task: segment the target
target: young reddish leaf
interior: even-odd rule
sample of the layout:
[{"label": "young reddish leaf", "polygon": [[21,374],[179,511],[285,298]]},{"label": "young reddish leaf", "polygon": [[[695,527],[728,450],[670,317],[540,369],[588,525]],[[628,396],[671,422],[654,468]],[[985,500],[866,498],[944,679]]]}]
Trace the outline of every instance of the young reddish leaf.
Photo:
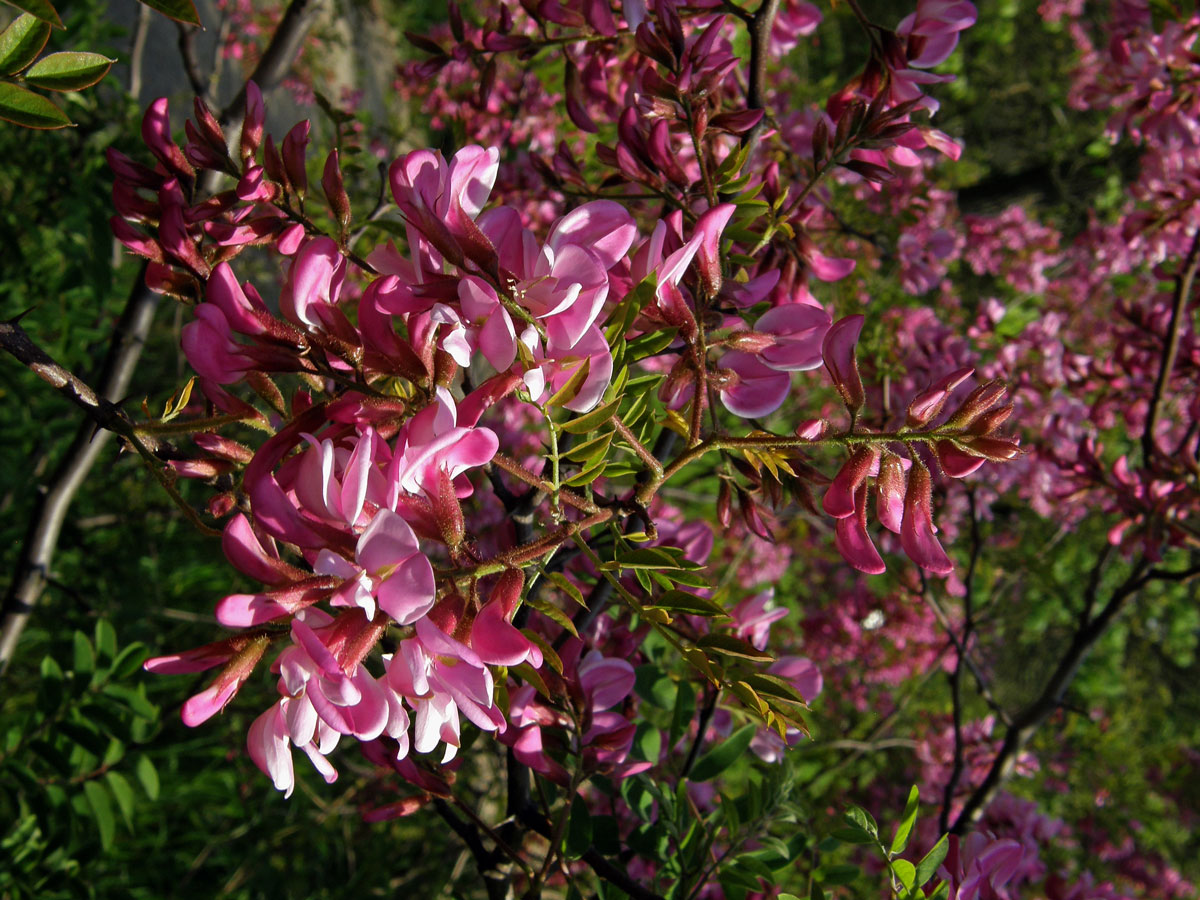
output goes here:
[{"label": "young reddish leaf", "polygon": [[63,128],[74,125],[69,118],[52,101],[10,83],[0,83],[0,119],[29,128],[47,130]]},{"label": "young reddish leaf", "polygon": [[53,5],[47,0],[4,0],[10,5],[30,14],[54,27],[61,29],[65,27]]},{"label": "young reddish leaf", "polygon": [[192,0],[138,0],[144,5],[174,20],[203,27],[195,6]]},{"label": "young reddish leaf", "polygon": [[101,80],[115,61],[98,54],[87,52],[61,52],[48,55],[39,60],[24,73],[25,80],[33,86],[55,91],[73,91],[87,88]]},{"label": "young reddish leaf", "polygon": [[34,16],[24,12],[14,20],[0,35],[0,74],[14,74],[22,70],[34,60],[44,47],[51,31],[50,25]]}]

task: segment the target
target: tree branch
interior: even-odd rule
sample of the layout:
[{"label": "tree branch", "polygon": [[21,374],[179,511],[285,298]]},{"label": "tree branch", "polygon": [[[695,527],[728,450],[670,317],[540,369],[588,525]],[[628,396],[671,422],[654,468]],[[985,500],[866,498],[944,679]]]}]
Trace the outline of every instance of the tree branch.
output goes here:
[{"label": "tree branch", "polygon": [[1178,353],[1185,310],[1192,291],[1200,261],[1200,230],[1197,230],[1182,269],[1177,277],[1171,314],[1166,341],[1160,361],[1159,369],[1148,409],[1145,427],[1142,435],[1143,465],[1149,468],[1156,446],[1154,432],[1161,414],[1164,397]]},{"label": "tree branch", "polygon": [[1198,574],[1192,570],[1177,572],[1152,570],[1143,556],[1122,584],[1115,590],[1099,613],[1077,628],[1070,644],[1038,697],[1017,714],[1006,731],[1004,741],[985,779],[970,796],[950,830],[960,835],[979,817],[1001,786],[1011,774],[1019,755],[1035,732],[1059,707],[1081,664],[1097,641],[1103,636],[1130,599],[1150,581],[1158,579],[1185,580]]},{"label": "tree branch", "polygon": [[26,624],[44,588],[57,542],[72,499],[108,440],[110,431],[95,429],[101,418],[128,424],[126,414],[113,404],[126,394],[150,328],[160,298],[145,287],[143,267],[115,331],[94,392],[32,344],[18,324],[11,322],[0,325],[0,345],[88,413],[88,419],[81,423],[72,442],[38,501],[0,609],[0,676],[7,670]]}]

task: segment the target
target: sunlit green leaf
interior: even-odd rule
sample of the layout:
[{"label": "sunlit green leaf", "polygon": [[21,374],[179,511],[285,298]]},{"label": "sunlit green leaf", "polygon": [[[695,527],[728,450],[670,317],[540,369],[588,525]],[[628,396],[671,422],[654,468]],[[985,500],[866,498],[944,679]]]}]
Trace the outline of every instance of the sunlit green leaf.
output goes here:
[{"label": "sunlit green leaf", "polygon": [[24,73],[25,81],[35,87],[56,91],[76,91],[92,86],[106,75],[115,60],[90,52],[69,51],[50,54],[39,60]]},{"label": "sunlit green leaf", "polygon": [[44,48],[51,31],[51,25],[27,13],[22,13],[0,33],[0,74],[15,74],[30,64]]}]

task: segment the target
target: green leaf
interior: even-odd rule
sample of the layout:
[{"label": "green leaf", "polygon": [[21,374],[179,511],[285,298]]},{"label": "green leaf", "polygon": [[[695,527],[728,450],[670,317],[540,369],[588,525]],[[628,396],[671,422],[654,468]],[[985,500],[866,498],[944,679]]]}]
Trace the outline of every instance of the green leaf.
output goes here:
[{"label": "green leaf", "polygon": [[830,834],[839,841],[850,844],[869,844],[874,843],[874,838],[864,830],[855,825],[843,825],[833,830]]},{"label": "green leaf", "polygon": [[115,61],[99,54],[88,52],[69,51],[50,54],[39,60],[24,73],[25,81],[34,86],[55,91],[75,91],[90,87],[105,76]]},{"label": "green leaf", "polygon": [[890,854],[894,856],[903,852],[906,847],[917,818],[919,805],[919,792],[917,787],[913,785],[908,796],[901,821],[898,825],[890,847]]},{"label": "green leaf", "polygon": [[695,713],[696,703],[695,690],[689,681],[681,681],[677,689],[668,738],[669,746],[674,746],[686,730]]},{"label": "green leaf", "polygon": [[564,845],[564,856],[573,859],[579,859],[590,848],[592,841],[592,826],[587,804],[579,794],[575,794],[572,799]]},{"label": "green leaf", "polygon": [[667,328],[662,330],[639,336],[627,342],[627,358],[631,361],[637,361],[659,354],[672,344],[676,337],[678,328]]},{"label": "green leaf", "polygon": [[944,834],[939,841],[929,851],[916,866],[915,875],[915,885],[919,887],[923,886],[932,879],[938,869],[948,854],[948,837]]},{"label": "green leaf", "polygon": [[61,722],[57,724],[56,730],[76,745],[86,750],[100,760],[105,756],[110,742],[108,737],[97,732],[90,723],[82,724],[67,722]]},{"label": "green leaf", "polygon": [[769,662],[775,659],[771,655],[754,647],[749,643],[730,634],[720,633],[711,633],[701,637],[697,642],[698,647],[706,651],[711,650],[723,655],[761,662]]},{"label": "green leaf", "polygon": [[654,601],[653,606],[672,612],[708,617],[727,617],[725,609],[716,601],[679,590],[671,590]]},{"label": "green leaf", "polygon": [[574,434],[585,434],[596,430],[616,413],[622,398],[618,398],[560,426],[560,430]]},{"label": "green leaf", "polygon": [[851,883],[859,876],[860,870],[858,866],[847,864],[837,864],[819,868],[814,874],[826,885],[843,885]]},{"label": "green leaf", "polygon": [[763,673],[753,673],[745,676],[746,682],[752,686],[757,692],[766,696],[802,705],[807,705],[806,700],[791,683],[779,677]]},{"label": "green leaf", "polygon": [[662,743],[662,735],[660,730],[649,722],[643,722],[638,725],[634,741],[634,745],[641,759],[655,765],[659,763]]},{"label": "green leaf", "polygon": [[872,836],[877,838],[878,834],[878,827],[873,817],[867,811],[860,807],[851,805],[845,815],[846,822],[861,828]]},{"label": "green leaf", "polygon": [[4,0],[10,5],[30,14],[54,27],[62,29],[64,26],[54,6],[46,0]]},{"label": "green leaf", "polygon": [[201,26],[202,24],[195,6],[192,0],[139,0],[146,6],[172,19],[189,24]]},{"label": "green leaf", "polygon": [[732,734],[728,739],[701,757],[692,768],[687,777],[692,781],[707,781],[720,774],[745,754],[758,728],[756,724],[748,724]]},{"label": "green leaf", "polygon": [[117,638],[115,630],[110,622],[105,619],[99,619],[95,625],[94,634],[94,641],[98,659],[104,662],[111,662],[116,655],[117,647]]},{"label": "green leaf", "polygon": [[573,636],[578,638],[578,633],[574,624],[570,617],[562,610],[549,601],[535,595],[527,598],[526,603],[551,619],[558,624]]},{"label": "green leaf", "polygon": [[587,610],[587,605],[583,596],[577,587],[568,580],[565,576],[558,572],[547,573],[547,578],[557,587],[569,596],[576,604]]},{"label": "green leaf", "polygon": [[641,569],[660,570],[681,568],[679,562],[670,554],[659,548],[638,548],[622,552],[615,561],[603,564],[602,568]]},{"label": "green leaf", "polygon": [[594,464],[594,458],[605,455],[611,443],[614,432],[609,431],[574,447],[561,455],[563,459],[578,463]]},{"label": "green leaf", "polygon": [[0,119],[33,129],[50,130],[68,127],[74,123],[51,101],[16,85],[0,81]]},{"label": "green leaf", "polygon": [[141,669],[142,664],[149,655],[148,649],[140,642],[135,642],[123,647],[113,660],[111,668],[111,677],[115,680],[124,680],[134,673]]},{"label": "green leaf", "polygon": [[903,859],[896,859],[891,862],[891,869],[894,874],[907,891],[911,892],[914,888],[914,882],[916,870],[914,865],[910,861]]},{"label": "green leaf", "polygon": [[607,461],[602,458],[596,462],[577,474],[563,481],[563,485],[569,487],[581,487],[591,483],[605,473]]},{"label": "green leaf", "polygon": [[83,785],[86,798],[98,828],[102,847],[107,850],[112,844],[115,834],[115,819],[108,793],[100,783],[88,780]]},{"label": "green leaf", "polygon": [[73,637],[74,641],[73,660],[73,671],[81,675],[90,675],[95,669],[95,655],[91,643],[85,634],[76,630]]},{"label": "green leaf", "polygon": [[567,380],[544,404],[548,407],[562,406],[575,399],[587,379],[590,372],[590,357],[585,357]]},{"label": "green leaf", "polygon": [[50,25],[34,16],[24,12],[14,20],[0,35],[0,74],[15,74],[30,64],[43,49],[51,31]]},{"label": "green leaf", "polygon": [[158,774],[154,765],[150,758],[144,755],[139,758],[135,768],[135,775],[150,801],[156,800],[159,794],[160,784]]},{"label": "green leaf", "polygon": [[128,828],[132,833],[135,802],[133,790],[126,778],[118,772],[109,770],[104,777],[121,811],[122,816]]},{"label": "green leaf", "polygon": [[152,720],[158,717],[158,709],[145,697],[143,692],[121,684],[108,684],[103,690],[104,695],[115,700],[130,709],[135,715]]},{"label": "green leaf", "polygon": [[510,667],[509,672],[519,678],[525,683],[534,687],[537,692],[548,700],[554,700],[549,689],[541,675],[527,662],[515,667]]}]

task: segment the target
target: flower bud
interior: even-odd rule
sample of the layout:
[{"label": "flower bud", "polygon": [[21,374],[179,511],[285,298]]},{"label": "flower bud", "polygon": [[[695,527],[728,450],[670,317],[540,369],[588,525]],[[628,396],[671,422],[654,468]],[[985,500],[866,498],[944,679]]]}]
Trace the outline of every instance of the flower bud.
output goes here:
[{"label": "flower bud", "polygon": [[911,402],[907,410],[906,423],[909,428],[919,428],[928,424],[939,415],[954,390],[975,371],[972,367],[963,367],[941,378],[925,391],[917,395]]},{"label": "flower bud", "polygon": [[828,330],[822,345],[822,355],[827,369],[848,410],[855,416],[865,404],[865,393],[858,369],[856,357],[856,346],[865,318],[862,314],[843,317]]},{"label": "flower bud", "polygon": [[885,450],[881,459],[876,487],[876,514],[881,524],[893,533],[900,534],[903,516],[903,504],[906,486],[902,460],[895,454]]},{"label": "flower bud", "polygon": [[947,427],[954,428],[967,428],[995,404],[1003,399],[1007,392],[1007,385],[1001,380],[992,380],[978,387],[968,395],[959,407],[946,422]]}]

